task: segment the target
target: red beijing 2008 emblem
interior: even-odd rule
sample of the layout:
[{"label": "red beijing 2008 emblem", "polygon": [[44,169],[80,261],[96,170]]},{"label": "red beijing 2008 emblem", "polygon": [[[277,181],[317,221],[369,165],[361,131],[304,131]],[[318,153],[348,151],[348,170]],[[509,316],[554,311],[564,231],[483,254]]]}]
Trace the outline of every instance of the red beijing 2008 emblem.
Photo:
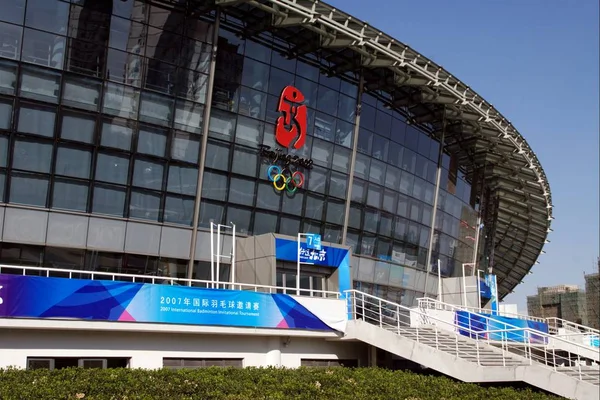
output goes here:
[{"label": "red beijing 2008 emblem", "polygon": [[287,86],[282,91],[279,102],[278,111],[282,114],[278,118],[276,124],[276,140],[282,147],[298,149],[304,145],[306,139],[307,109],[306,105],[301,104],[305,99],[302,93],[296,88],[292,86]]}]

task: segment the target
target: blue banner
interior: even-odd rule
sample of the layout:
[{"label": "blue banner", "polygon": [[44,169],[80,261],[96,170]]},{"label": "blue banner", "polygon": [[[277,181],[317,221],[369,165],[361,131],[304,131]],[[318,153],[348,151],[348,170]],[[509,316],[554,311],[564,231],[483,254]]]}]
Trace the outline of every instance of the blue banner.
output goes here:
[{"label": "blue banner", "polygon": [[491,299],[492,295],[491,293],[491,289],[485,280],[481,279],[479,279],[480,291],[480,296],[485,299]]},{"label": "blue banner", "polygon": [[[547,342],[546,337],[541,334],[548,334],[548,326],[546,323],[521,319],[511,318],[489,314],[479,314],[466,311],[457,311],[455,318],[459,333],[464,336],[485,338],[491,340],[507,340],[513,342],[544,344]],[[490,331],[486,334],[477,332]]]},{"label": "blue banner", "polygon": [[[324,246],[321,246],[321,250],[309,249],[306,243],[300,243],[300,262],[320,266],[338,268],[339,290],[342,294],[347,290],[351,290],[350,257],[350,251],[347,249]],[[276,260],[288,261],[296,263],[298,260],[298,242],[280,238],[275,238]]]},{"label": "blue banner", "polygon": [[271,294],[241,291],[214,289],[202,289],[194,287],[131,283],[127,282],[57,278],[11,275],[0,275],[0,317],[47,318],[63,318],[89,320],[206,325],[263,328],[300,329],[331,331],[330,327],[290,296],[283,294]]},{"label": "blue banner", "polygon": [[492,274],[487,274],[489,275],[485,275],[485,281],[490,290],[490,295],[489,300],[490,298],[491,311],[492,315],[498,315],[498,304],[497,285],[496,276]]}]

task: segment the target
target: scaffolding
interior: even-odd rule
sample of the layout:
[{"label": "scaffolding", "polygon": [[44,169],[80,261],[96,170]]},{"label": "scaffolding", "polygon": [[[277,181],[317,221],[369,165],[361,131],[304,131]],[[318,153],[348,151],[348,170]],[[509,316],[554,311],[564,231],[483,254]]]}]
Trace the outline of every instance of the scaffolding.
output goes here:
[{"label": "scaffolding", "polygon": [[586,299],[585,292],[581,291],[577,285],[559,285],[550,287],[538,287],[536,295],[527,297],[528,315],[543,318],[558,318],[576,322],[581,320],[582,324],[586,318]]},{"label": "scaffolding", "polygon": [[[587,325],[595,329],[600,329],[600,273],[595,273],[593,274],[585,275],[586,296],[587,312],[586,311],[588,321]],[[600,269],[600,258],[598,264]]]}]

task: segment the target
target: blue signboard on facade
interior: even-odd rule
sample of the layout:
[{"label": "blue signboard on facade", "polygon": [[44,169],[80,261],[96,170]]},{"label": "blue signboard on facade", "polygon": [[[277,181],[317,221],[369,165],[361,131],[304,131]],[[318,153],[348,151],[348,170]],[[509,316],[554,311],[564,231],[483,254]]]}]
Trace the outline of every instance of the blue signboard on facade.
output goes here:
[{"label": "blue signboard on facade", "polygon": [[318,234],[305,234],[306,240],[306,244],[309,249],[311,249],[319,251],[321,250],[321,236]]},{"label": "blue signboard on facade", "polygon": [[197,288],[193,287],[111,281],[103,281],[11,275],[0,275],[0,317],[31,318],[61,318],[108,321],[184,324],[263,328],[324,330],[331,331],[330,327],[292,297],[285,294],[273,294],[245,291]]},{"label": "blue signboard on facade", "polygon": [[[312,249],[308,247],[307,243],[300,243],[300,248],[299,261],[303,264],[309,264],[326,267],[335,268],[338,270],[339,286],[339,291],[343,294],[344,291],[352,289],[351,285],[350,262],[350,251],[347,249],[334,247],[322,246],[320,250]],[[298,259],[298,242],[293,240],[278,238],[275,239],[276,260],[279,260],[297,263]]]}]

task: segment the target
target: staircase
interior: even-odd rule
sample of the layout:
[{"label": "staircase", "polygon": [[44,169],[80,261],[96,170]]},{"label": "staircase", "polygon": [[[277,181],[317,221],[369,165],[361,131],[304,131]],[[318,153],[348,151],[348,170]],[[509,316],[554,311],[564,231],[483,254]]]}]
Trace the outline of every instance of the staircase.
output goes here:
[{"label": "staircase", "polygon": [[524,382],[547,391],[567,398],[581,400],[600,400],[600,370],[597,365],[587,366],[580,363],[566,363],[562,365],[556,364],[557,359],[566,360],[553,354],[549,357],[551,351],[534,344],[523,343],[517,352],[508,340],[492,341],[486,338],[493,334],[497,335],[503,332],[477,330],[457,326],[454,320],[448,321],[428,315],[418,310],[411,309],[359,291],[354,290],[346,292],[349,309],[349,322],[344,340],[358,340],[462,381],[478,383],[505,382]]},{"label": "staircase", "polygon": [[[545,350],[555,350],[555,353],[560,353],[561,360],[566,354],[576,355],[582,359],[589,360],[600,363],[600,351],[597,347],[593,347],[589,342],[590,337],[598,337],[599,331],[589,327],[557,318],[537,318],[521,315],[514,315],[515,320],[528,320],[547,323],[549,330],[549,335],[544,335],[546,342]],[[442,302],[438,300],[429,298],[418,299],[419,310],[428,315],[430,310],[434,311],[466,311],[480,316],[486,320],[490,325],[499,326],[508,330],[512,330],[525,341],[524,331],[520,331],[522,328],[498,321],[492,316],[484,316],[481,309],[463,307]]]}]

